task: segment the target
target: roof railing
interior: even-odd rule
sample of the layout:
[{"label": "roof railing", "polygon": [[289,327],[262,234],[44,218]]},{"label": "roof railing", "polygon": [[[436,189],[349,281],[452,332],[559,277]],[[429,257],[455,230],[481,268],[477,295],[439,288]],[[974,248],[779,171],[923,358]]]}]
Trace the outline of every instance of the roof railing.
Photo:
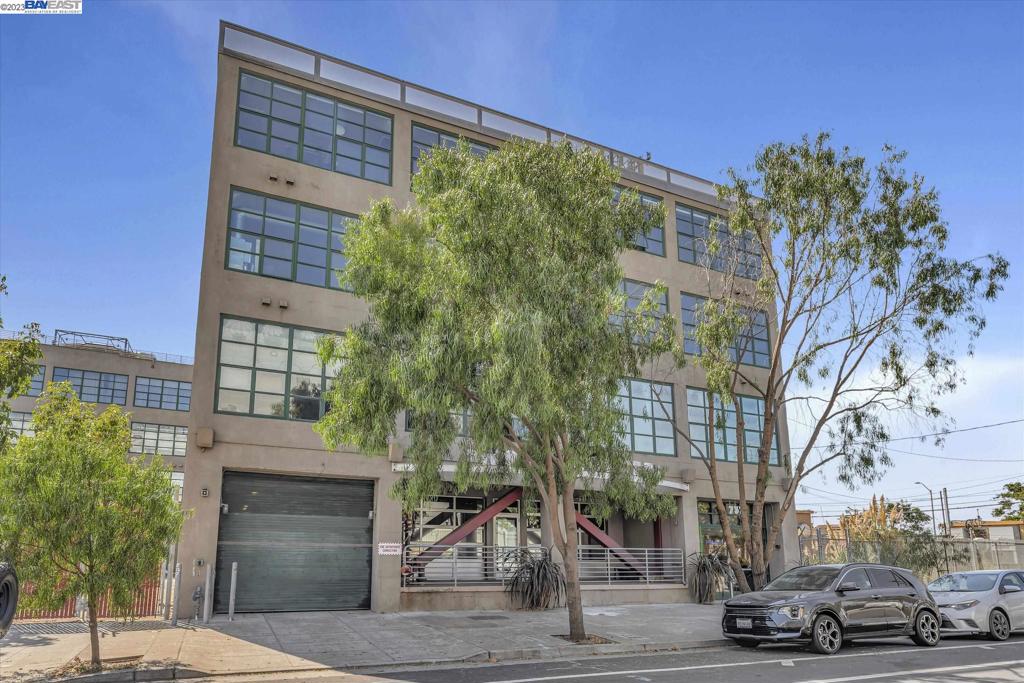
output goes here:
[{"label": "roof railing", "polygon": [[701,201],[717,203],[716,184],[708,180],[550,128],[332,57],[239,25],[222,21],[220,27],[220,51],[258,62],[371,99],[417,111],[499,138],[518,137],[548,143],[557,143],[566,139],[577,148],[590,148],[601,152],[613,166],[627,177],[680,194],[699,193]]},{"label": "roof railing", "polygon": [[[187,365],[195,364],[192,356],[134,349],[127,338],[92,333],[58,329],[50,336],[44,334],[40,336],[40,342],[44,344],[73,348],[117,353],[141,359]],[[22,336],[22,330],[0,329],[0,339],[14,339]]]}]

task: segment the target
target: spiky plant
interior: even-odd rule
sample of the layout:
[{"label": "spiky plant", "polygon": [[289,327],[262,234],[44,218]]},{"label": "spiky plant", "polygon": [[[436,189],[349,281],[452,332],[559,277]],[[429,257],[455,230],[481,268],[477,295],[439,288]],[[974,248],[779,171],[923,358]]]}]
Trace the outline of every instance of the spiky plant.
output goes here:
[{"label": "spiky plant", "polygon": [[696,553],[690,554],[687,559],[688,571],[688,585],[691,596],[695,602],[707,604],[712,602],[719,586],[732,580],[732,571],[729,565],[728,554],[721,548],[706,554]]},{"label": "spiky plant", "polygon": [[506,574],[505,591],[511,596],[513,604],[521,609],[547,609],[561,606],[565,597],[566,579],[561,565],[554,561],[548,551],[540,555],[532,553],[525,549],[516,549],[508,552],[502,559]]}]

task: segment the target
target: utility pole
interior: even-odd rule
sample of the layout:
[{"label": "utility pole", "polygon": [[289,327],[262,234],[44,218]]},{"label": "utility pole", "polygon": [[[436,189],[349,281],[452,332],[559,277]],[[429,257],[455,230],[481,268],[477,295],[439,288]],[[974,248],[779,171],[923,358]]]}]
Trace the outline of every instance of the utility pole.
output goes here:
[{"label": "utility pole", "polygon": [[922,482],[918,481],[914,483],[921,485],[928,490],[929,494],[930,501],[931,507],[931,518],[933,529],[933,536],[937,536],[937,529],[935,516],[935,512],[934,499],[932,490],[926,485]]},{"label": "utility pole", "polygon": [[940,494],[940,500],[943,510],[945,525],[945,532],[947,536],[952,536],[952,522],[949,508],[948,495],[948,490],[944,487]]}]

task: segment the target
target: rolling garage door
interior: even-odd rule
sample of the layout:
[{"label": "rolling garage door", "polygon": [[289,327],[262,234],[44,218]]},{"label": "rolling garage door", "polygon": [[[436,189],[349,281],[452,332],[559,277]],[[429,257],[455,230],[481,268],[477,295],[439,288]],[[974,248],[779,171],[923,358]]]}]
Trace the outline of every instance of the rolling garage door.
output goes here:
[{"label": "rolling garage door", "polygon": [[236,612],[368,609],[370,604],[372,534],[373,482],[364,481],[284,476],[225,471],[223,481],[215,582],[215,611],[228,611],[232,562],[237,562]]}]

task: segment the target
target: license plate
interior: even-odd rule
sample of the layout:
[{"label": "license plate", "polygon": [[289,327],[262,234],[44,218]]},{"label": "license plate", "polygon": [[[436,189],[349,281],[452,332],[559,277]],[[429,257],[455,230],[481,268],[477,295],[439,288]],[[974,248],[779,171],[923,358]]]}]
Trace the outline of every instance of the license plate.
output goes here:
[{"label": "license plate", "polygon": [[752,619],[748,618],[736,618],[736,627],[739,629],[744,629],[748,630],[752,629]]}]

